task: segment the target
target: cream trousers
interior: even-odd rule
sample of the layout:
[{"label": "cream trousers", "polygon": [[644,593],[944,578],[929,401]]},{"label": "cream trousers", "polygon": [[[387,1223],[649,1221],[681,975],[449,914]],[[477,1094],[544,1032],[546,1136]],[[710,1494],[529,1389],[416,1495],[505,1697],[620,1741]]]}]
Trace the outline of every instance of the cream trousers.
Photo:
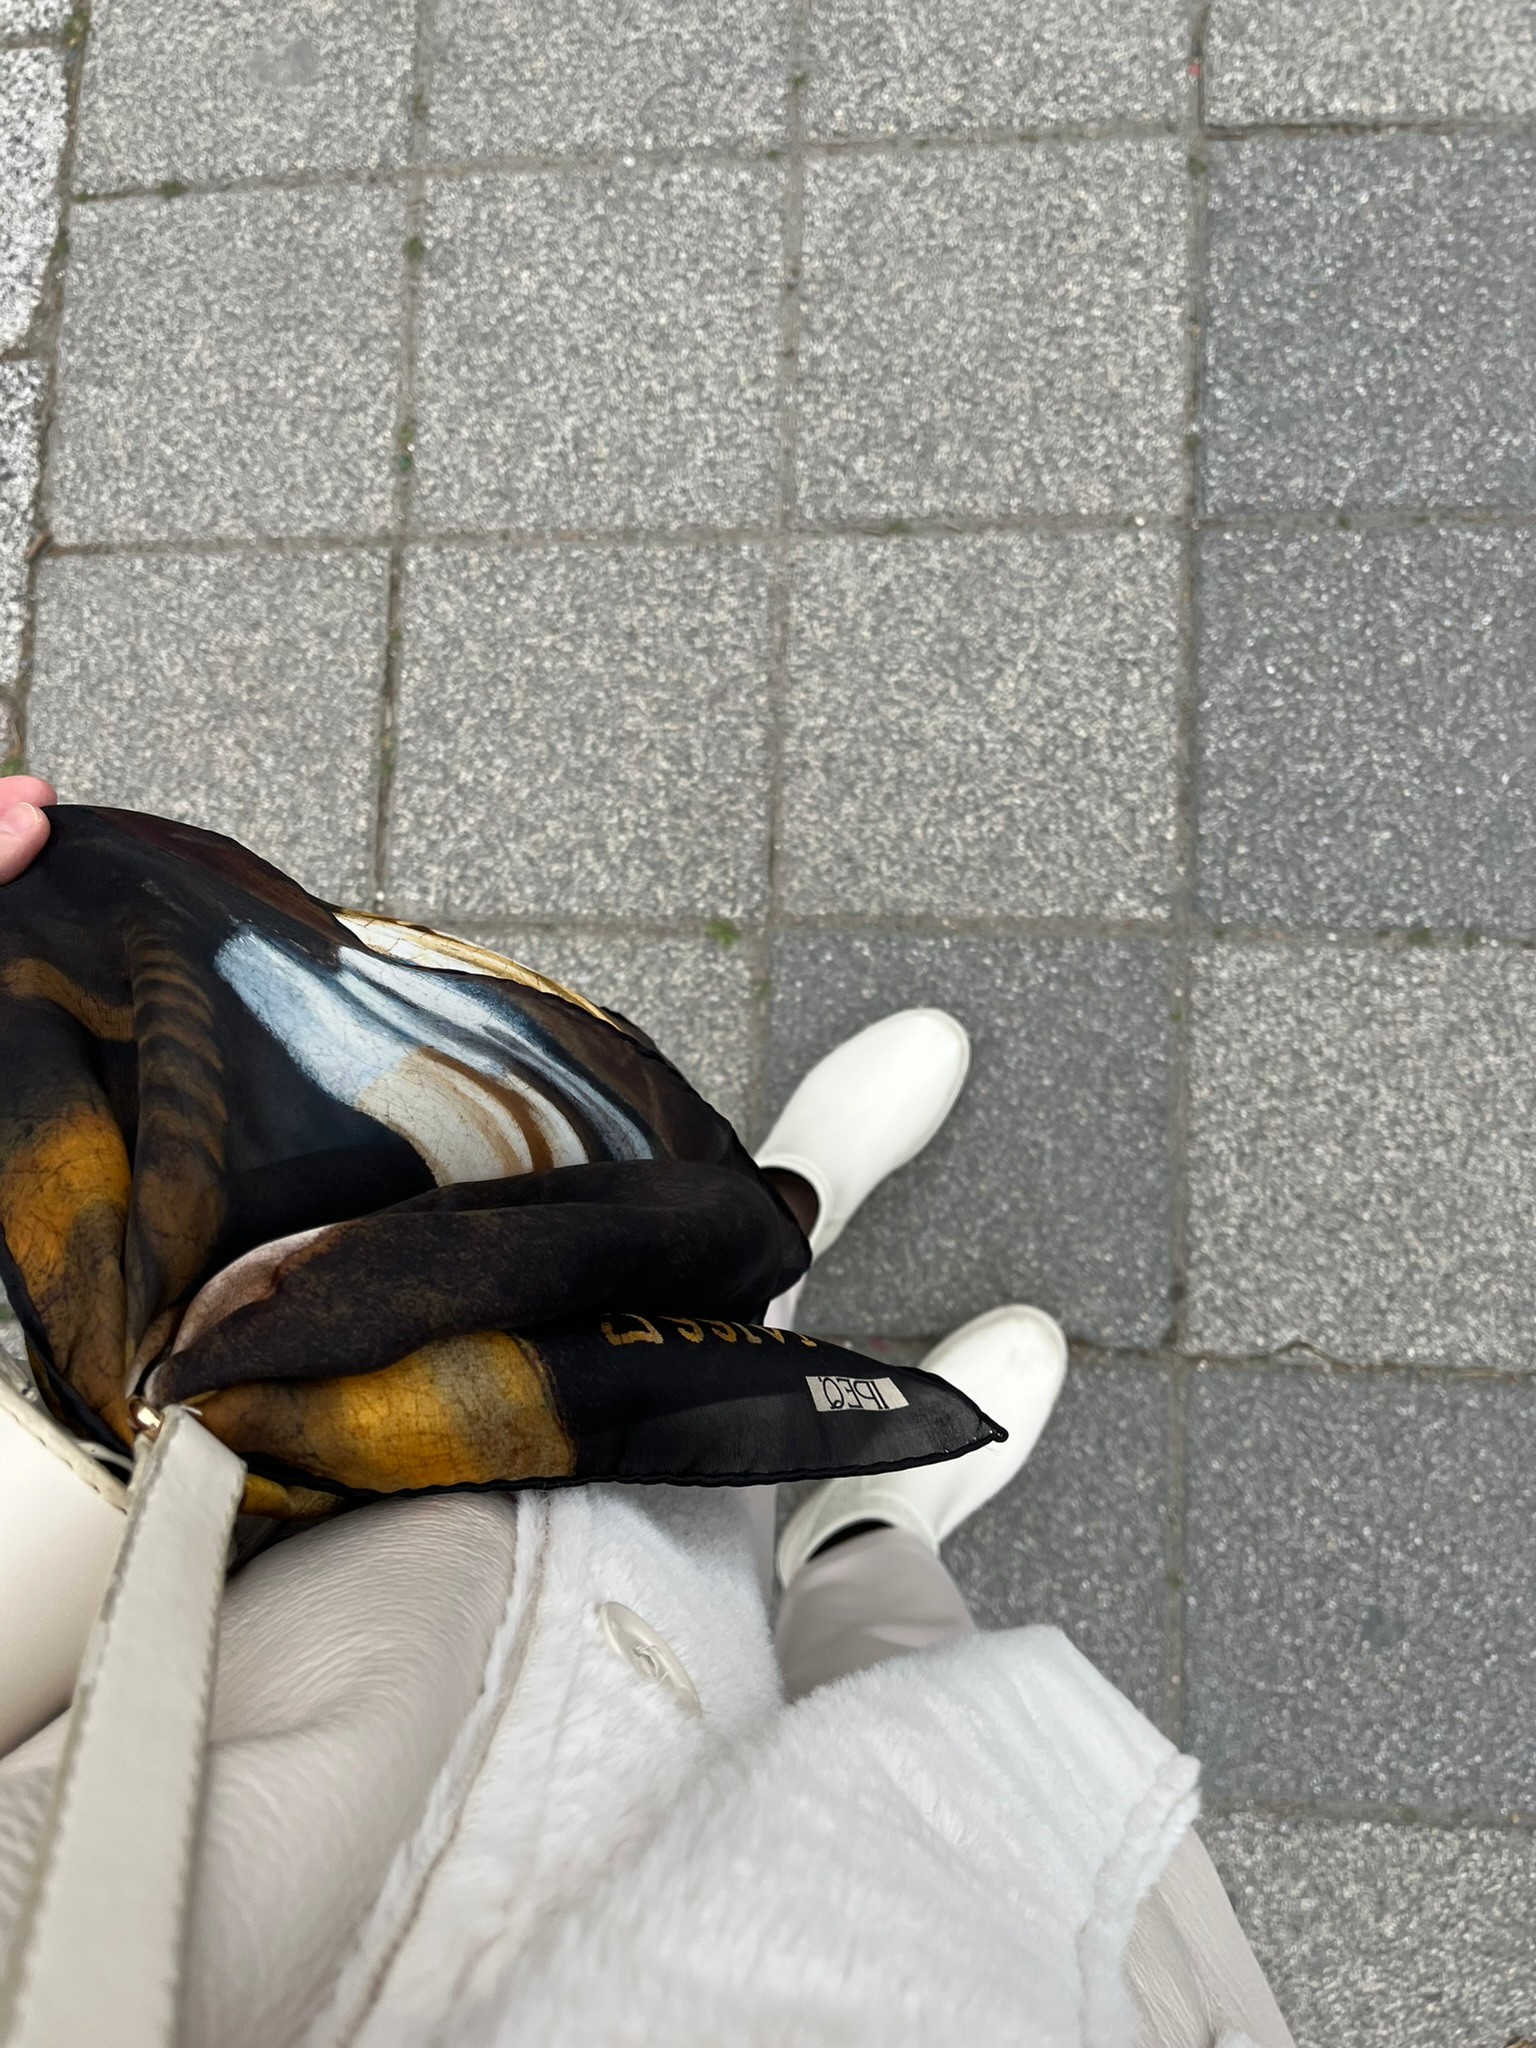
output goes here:
[{"label": "cream trousers", "polygon": [[[1192,1831],[1185,1835],[1160,1880],[1142,1902],[1127,1953],[1126,1976],[1142,2016],[1136,2048],[1294,2048],[1293,2041],[1206,1851]],[[976,1630],[961,1593],[940,1559],[907,1531],[883,1528],[851,1537],[810,1558],[782,1597],[775,1645],[788,1699],[793,1700],[820,1686],[899,1654],[954,1640]],[[764,1488],[751,1505],[755,1520],[772,1515],[772,1490]]]}]

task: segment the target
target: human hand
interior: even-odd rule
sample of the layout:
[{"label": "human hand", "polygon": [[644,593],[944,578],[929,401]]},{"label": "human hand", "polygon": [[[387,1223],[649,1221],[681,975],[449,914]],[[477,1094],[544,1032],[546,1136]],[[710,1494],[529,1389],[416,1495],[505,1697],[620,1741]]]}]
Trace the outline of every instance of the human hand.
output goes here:
[{"label": "human hand", "polygon": [[17,774],[0,778],[0,883],[8,882],[20,874],[43,848],[49,836],[50,825],[39,806],[57,802],[56,794],[51,785],[37,777]]}]

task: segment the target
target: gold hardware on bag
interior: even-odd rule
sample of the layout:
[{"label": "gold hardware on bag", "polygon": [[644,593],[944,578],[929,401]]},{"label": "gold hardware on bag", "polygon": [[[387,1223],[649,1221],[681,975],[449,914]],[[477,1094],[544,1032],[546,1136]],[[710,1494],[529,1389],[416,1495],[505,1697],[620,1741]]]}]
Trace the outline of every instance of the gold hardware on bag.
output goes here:
[{"label": "gold hardware on bag", "polygon": [[127,1403],[128,1413],[136,1435],[144,1437],[152,1442],[158,1437],[164,1421],[163,1413],[141,1396],[131,1396]]}]

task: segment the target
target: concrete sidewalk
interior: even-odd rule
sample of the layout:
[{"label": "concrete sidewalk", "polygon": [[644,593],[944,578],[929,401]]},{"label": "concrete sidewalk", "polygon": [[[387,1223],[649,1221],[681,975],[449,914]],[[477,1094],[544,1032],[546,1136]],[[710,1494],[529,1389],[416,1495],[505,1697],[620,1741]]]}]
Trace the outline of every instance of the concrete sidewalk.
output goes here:
[{"label": "concrete sidewalk", "polygon": [[808,1060],[889,1006],[945,1003],[975,1034],[974,1084],[932,1152],[874,1200],[812,1286],[812,1323],[911,1356],[960,1319],[1012,1296],[1049,1306],[1079,1342],[1063,1406],[1023,1480],[954,1544],[954,1563],[987,1623],[1054,1619],[1206,1766],[1206,1835],[1303,2048],[1496,2048],[1536,2029],[1536,1528],[1530,1472],[1536,1405],[1536,21],[1527,0],[1040,0],[548,0],[365,0],[0,2],[0,679],[10,747],[77,800],[132,801],[233,831],[331,896],[380,904],[510,947],[643,1021],[753,1138]]}]

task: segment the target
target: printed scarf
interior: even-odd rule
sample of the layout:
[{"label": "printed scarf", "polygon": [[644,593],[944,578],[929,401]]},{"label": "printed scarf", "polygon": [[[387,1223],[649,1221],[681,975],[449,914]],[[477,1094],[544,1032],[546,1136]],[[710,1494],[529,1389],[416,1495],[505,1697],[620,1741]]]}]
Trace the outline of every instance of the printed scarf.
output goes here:
[{"label": "printed scarf", "polygon": [[0,890],[0,1270],[45,1400],[75,1432],[109,1446],[132,1442],[138,1402],[186,1404],[248,1464],[246,1511],[299,1518],[390,1493],[610,1479],[741,1484],[914,1465],[960,1454],[1003,1433],[944,1381],[760,1324],[766,1305],[808,1266],[804,1236],[729,1127],[634,1025],[514,962],[422,929],[330,908],[228,838],[132,812],[60,806],[48,847],[28,873]]}]

